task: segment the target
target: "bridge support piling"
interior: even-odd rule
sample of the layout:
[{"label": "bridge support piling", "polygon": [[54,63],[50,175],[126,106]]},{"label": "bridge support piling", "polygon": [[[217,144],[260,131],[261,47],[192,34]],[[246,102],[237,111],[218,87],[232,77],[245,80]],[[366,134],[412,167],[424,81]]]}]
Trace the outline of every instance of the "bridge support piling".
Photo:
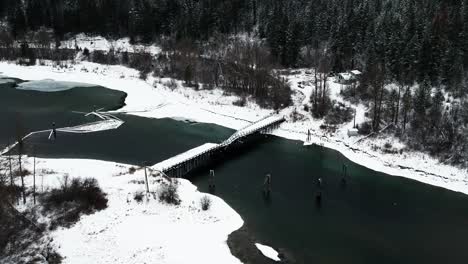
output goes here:
[{"label": "bridge support piling", "polygon": [[267,174],[265,177],[264,182],[264,195],[267,197],[269,197],[271,192],[271,174]]},{"label": "bridge support piling", "polygon": [[209,189],[210,193],[214,193],[215,191],[216,186],[215,185],[215,174],[214,170],[210,170],[209,183]]}]

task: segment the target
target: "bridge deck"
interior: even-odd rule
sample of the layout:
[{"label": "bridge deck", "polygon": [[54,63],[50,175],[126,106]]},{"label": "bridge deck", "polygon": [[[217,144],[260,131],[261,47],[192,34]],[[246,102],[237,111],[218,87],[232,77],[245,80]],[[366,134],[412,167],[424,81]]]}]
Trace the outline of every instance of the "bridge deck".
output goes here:
[{"label": "bridge deck", "polygon": [[221,145],[226,146],[230,144],[238,139],[254,133],[258,131],[275,123],[276,123],[280,122],[284,120],[284,116],[280,116],[272,115],[257,121],[239,130],[221,144]]},{"label": "bridge deck", "polygon": [[272,115],[264,118],[239,130],[230,137],[221,143],[220,144],[208,143],[178,155],[174,157],[159,163],[153,166],[154,169],[167,173],[176,169],[176,176],[184,175],[204,162],[207,158],[212,156],[217,151],[225,149],[241,139],[258,132],[267,131],[269,128],[274,127],[285,120],[283,116]]},{"label": "bridge deck", "polygon": [[218,144],[211,143],[207,143],[202,145],[195,148],[189,150],[173,157],[156,164],[151,167],[154,169],[160,171],[164,171],[187,160],[191,160],[190,159],[219,146]]},{"label": "bridge deck", "polygon": [[253,132],[258,130],[264,127],[277,122],[284,120],[284,116],[272,115],[257,121],[246,127],[245,127],[237,132]]}]

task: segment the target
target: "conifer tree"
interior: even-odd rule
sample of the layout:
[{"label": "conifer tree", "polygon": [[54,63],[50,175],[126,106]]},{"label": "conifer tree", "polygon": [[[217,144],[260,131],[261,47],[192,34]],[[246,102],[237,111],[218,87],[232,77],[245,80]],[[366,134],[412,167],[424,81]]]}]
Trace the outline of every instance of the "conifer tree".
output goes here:
[{"label": "conifer tree", "polygon": [[427,111],[430,105],[430,82],[428,77],[426,77],[421,85],[417,89],[415,94],[413,103],[414,109],[414,113],[413,118],[411,123],[412,129],[415,133],[419,135],[424,140],[427,134],[426,125],[428,124]]},{"label": "conifer tree", "polygon": [[440,124],[442,116],[443,111],[443,107],[444,97],[442,91],[442,89],[438,86],[435,94],[432,98],[431,107],[430,105],[429,114],[429,119],[430,125],[433,130],[438,128]]},{"label": "conifer tree", "polygon": [[411,110],[412,106],[412,96],[410,88],[408,86],[405,91],[402,98],[402,109],[401,107],[402,115],[402,127],[404,131],[406,130],[406,126],[408,121],[408,116]]}]

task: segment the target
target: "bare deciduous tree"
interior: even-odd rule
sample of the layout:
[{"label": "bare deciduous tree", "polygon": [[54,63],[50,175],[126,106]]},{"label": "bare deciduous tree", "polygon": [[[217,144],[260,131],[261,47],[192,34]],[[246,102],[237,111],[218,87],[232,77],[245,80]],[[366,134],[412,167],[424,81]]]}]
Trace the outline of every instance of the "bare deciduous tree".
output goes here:
[{"label": "bare deciduous tree", "polygon": [[18,168],[18,172],[20,176],[21,180],[21,190],[23,199],[23,203],[26,204],[26,194],[25,190],[24,177],[22,169],[22,155],[24,148],[24,140],[23,142],[24,134],[24,129],[22,124],[22,120],[20,115],[19,112],[16,116],[16,137],[18,144],[17,143],[18,155],[18,163],[19,161]]}]

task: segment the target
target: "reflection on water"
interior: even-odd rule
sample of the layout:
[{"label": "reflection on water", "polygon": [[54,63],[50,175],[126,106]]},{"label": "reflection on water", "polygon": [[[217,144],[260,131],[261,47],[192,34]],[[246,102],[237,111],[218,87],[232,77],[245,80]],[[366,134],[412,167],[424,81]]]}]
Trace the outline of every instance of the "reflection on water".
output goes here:
[{"label": "reflection on water", "polygon": [[[349,161],[337,152],[319,147],[305,148],[298,142],[272,137],[269,140],[226,162],[214,167],[216,174],[216,193],[228,202],[243,218],[251,231],[259,241],[290,252],[299,263],[465,263],[468,256],[466,245],[468,241],[468,196],[398,177],[390,176],[370,170]],[[207,172],[200,172],[192,176],[195,184],[203,191],[207,191]],[[263,181],[267,173],[272,175],[271,195],[267,200],[262,193]],[[343,163],[348,167],[344,173]],[[322,200],[316,200],[319,193]]]}]

